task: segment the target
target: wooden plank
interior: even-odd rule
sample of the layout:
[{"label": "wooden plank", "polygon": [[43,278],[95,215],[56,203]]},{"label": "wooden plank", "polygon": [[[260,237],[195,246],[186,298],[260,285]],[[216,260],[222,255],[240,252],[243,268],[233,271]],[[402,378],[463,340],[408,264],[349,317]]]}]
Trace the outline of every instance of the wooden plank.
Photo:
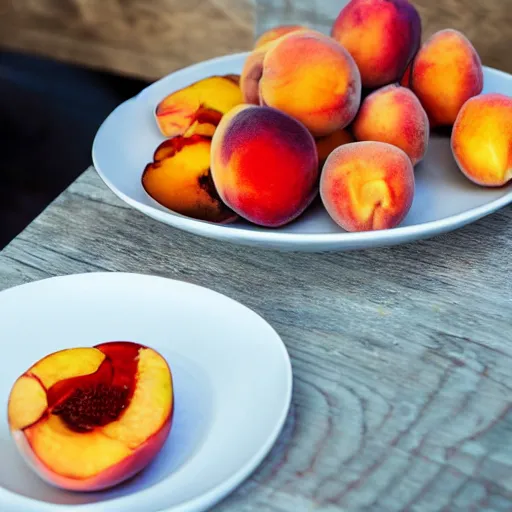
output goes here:
[{"label": "wooden plank", "polygon": [[156,79],[178,68],[213,57],[250,49],[254,39],[254,8],[252,0],[99,0],[17,0],[0,10],[0,47],[39,54],[78,64],[104,69],[149,79]]},{"label": "wooden plank", "polygon": [[372,512],[393,511],[508,511],[512,509],[512,338],[510,324],[512,317],[512,208],[508,207],[463,229],[426,241],[396,247],[347,253],[311,254],[274,252],[235,246],[190,235],[149,219],[118,200],[102,183],[93,170],[89,170],[0,254],[0,289],[49,276],[103,270],[147,273],[179,279],[208,287],[239,300],[266,318],[282,337],[292,357],[294,376],[293,406],[280,439],[257,472],[214,511],[273,512],[364,510]]},{"label": "wooden plank", "polygon": [[[480,55],[484,64],[512,73],[512,60],[510,53],[512,46],[512,4],[510,0],[489,0],[482,2],[471,0],[411,0],[418,10],[422,19],[424,40],[436,31],[445,28],[454,28],[460,30],[472,41]],[[257,0],[257,18],[256,31],[258,35],[274,25],[292,23],[305,24],[325,33],[329,33],[334,19],[348,0]]]}]

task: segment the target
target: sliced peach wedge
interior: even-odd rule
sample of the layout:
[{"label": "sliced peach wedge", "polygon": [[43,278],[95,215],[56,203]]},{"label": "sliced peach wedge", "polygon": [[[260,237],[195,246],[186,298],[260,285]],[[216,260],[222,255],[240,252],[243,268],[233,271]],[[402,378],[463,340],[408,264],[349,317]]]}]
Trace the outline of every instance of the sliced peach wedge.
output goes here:
[{"label": "sliced peach wedge", "polygon": [[234,107],[242,103],[243,99],[239,83],[241,78],[237,75],[224,75],[207,77],[191,84],[166,96],[156,107],[155,115],[158,126],[162,134],[166,137],[198,135],[212,136],[223,115]]},{"label": "sliced peach wedge", "polygon": [[120,341],[106,343],[91,347],[66,349],[50,354],[36,363],[17,379],[11,390],[8,403],[8,421],[13,439],[26,461],[41,478],[54,486],[73,491],[95,491],[111,487],[133,476],[147,466],[159,452],[169,435],[174,411],[174,399],[172,375],[168,364],[158,352],[137,343]]},{"label": "sliced peach wedge", "polygon": [[145,192],[157,202],[167,208],[182,215],[196,219],[215,223],[226,224],[237,220],[238,216],[223,203],[212,180],[210,167],[212,138],[195,134],[189,137],[178,136],[164,141],[157,148],[154,154],[153,162],[147,164],[143,172],[141,181]]}]

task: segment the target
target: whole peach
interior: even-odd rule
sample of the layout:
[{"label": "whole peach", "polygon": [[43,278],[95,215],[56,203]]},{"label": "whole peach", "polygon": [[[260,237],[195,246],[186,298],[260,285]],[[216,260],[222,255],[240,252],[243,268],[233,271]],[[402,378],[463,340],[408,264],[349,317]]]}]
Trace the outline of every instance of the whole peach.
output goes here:
[{"label": "whole peach", "polygon": [[480,57],[471,43],[461,32],[451,29],[437,31],[420,49],[414,60],[410,81],[410,85],[413,91],[419,98],[429,117],[431,126],[452,126],[461,108],[468,99],[481,93],[483,88],[483,72]]},{"label": "whole peach", "polygon": [[370,141],[349,143],[334,150],[328,158],[322,171],[320,183],[320,196],[327,211],[333,220],[344,229],[350,232],[389,229],[398,226],[406,216],[412,204],[415,186],[413,167],[409,158],[401,149],[387,143]]},{"label": "whole peach", "polygon": [[495,93],[488,93],[471,98],[462,107],[454,124],[451,136],[451,145],[454,157],[460,169],[466,177],[475,183],[484,186],[501,186],[512,180],[512,97]]},{"label": "whole peach", "polygon": [[361,91],[361,83],[359,71],[353,59],[343,46],[328,37],[308,32],[290,34],[278,40],[265,54],[259,86],[260,103],[280,110],[302,122],[315,137],[324,136],[347,126],[354,118],[360,105]]},{"label": "whole peach", "polygon": [[407,88],[396,85],[388,85],[371,93],[363,102],[352,127],[355,138],[359,141],[378,141],[390,143],[402,149],[409,157],[414,166],[424,158],[428,147],[429,135],[429,123],[427,115],[420,102],[413,92]]},{"label": "whole peach", "polygon": [[235,107],[224,116],[212,140],[211,165],[212,178],[219,195],[226,204],[243,218],[255,224],[268,227],[277,227],[287,224],[303,213],[318,193],[318,157],[314,139],[302,124],[286,114],[270,107],[247,105]]},{"label": "whole peach", "polygon": [[421,22],[419,14],[413,5],[406,0],[351,0],[341,11],[334,23],[331,32],[332,36],[349,51],[356,62],[361,74],[362,84],[364,88],[376,88],[399,80],[403,75],[407,66],[418,49],[421,41]]}]

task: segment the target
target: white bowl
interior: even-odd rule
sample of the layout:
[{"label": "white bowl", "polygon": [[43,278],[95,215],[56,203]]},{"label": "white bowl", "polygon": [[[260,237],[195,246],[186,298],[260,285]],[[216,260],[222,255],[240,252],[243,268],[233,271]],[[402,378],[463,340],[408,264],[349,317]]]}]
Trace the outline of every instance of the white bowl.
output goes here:
[{"label": "white bowl", "polygon": [[[277,249],[307,251],[348,250],[400,244],[437,235],[460,227],[487,215],[512,202],[512,185],[492,189],[480,187],[470,182],[459,170],[452,155],[448,137],[432,136],[426,158],[415,168],[416,192],[411,210],[399,227],[387,230],[347,233],[332,221],[319,201],[292,224],[276,229],[262,228],[243,221],[228,225],[221,225],[192,219],[173,212],[158,204],[146,193],[141,184],[142,171],[151,160],[156,147],[164,140],[157,127],[154,116],[155,107],[166,95],[200,79],[216,74],[240,73],[247,54],[243,53],[218,58],[194,65],[171,74],[152,84],[135,97],[122,104],[111,113],[99,129],[93,144],[93,162],[98,173],[110,189],[127,204],[158,221],[195,234],[229,242]],[[484,66],[484,92],[497,92],[512,95],[512,75]]]},{"label": "white bowl", "polygon": [[[0,292],[0,341],[4,357],[0,358],[0,409],[5,412],[0,419],[0,511],[5,512],[57,512],[78,510],[82,512],[187,512],[207,510],[238,486],[260,463],[276,441],[288,413],[292,391],[292,372],[288,354],[279,336],[260,316],[233,300],[211,290],[182,282],[151,276],[117,273],[91,273],[43,280]],[[34,363],[49,353],[65,348],[93,345],[112,340],[135,341],[156,349],[167,359],[173,374],[175,402],[173,425],[168,440],[153,462],[143,471],[123,484],[103,492],[75,493],[64,491],[45,483],[24,461],[16,448],[7,424],[7,401],[13,381]]]}]

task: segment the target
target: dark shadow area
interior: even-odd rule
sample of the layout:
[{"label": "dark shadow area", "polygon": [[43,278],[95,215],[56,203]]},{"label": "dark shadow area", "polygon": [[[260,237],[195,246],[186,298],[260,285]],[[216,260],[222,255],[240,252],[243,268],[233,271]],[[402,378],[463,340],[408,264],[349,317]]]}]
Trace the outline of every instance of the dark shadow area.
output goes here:
[{"label": "dark shadow area", "polygon": [[72,183],[91,163],[91,146],[97,129],[108,114],[119,104],[138,93],[148,83],[133,79],[76,67],[33,56],[0,52],[0,250],[21,231],[56,197]]}]

